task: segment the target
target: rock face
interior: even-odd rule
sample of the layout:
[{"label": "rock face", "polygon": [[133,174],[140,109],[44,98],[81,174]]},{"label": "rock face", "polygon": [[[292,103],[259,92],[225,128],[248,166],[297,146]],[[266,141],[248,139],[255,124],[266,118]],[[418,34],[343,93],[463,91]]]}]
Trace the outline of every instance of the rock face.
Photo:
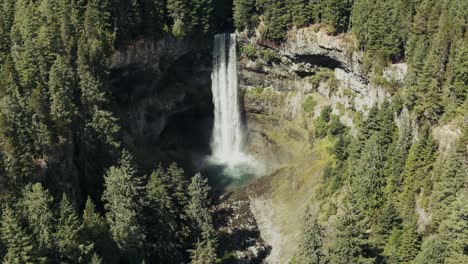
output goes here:
[{"label": "rock face", "polygon": [[[333,113],[340,116],[340,121],[345,125],[353,129],[355,119],[367,113],[368,109],[390,97],[390,91],[397,88],[406,73],[406,64],[393,65],[385,70],[384,76],[385,82],[371,82],[372,77],[365,72],[361,58],[363,54],[355,49],[355,43],[351,40],[342,35],[332,36],[323,31],[313,27],[300,29],[294,29],[289,32],[283,44],[265,43],[256,35],[249,35],[245,32],[239,33],[240,45],[257,51],[255,55],[242,53],[239,65],[239,74],[240,86],[244,91],[244,108],[249,131],[250,149],[258,156],[264,156],[273,163],[286,161],[291,151],[274,155],[279,148],[268,135],[271,131],[278,130],[278,135],[282,131],[291,129],[302,130],[303,138],[306,142],[313,140],[308,134],[314,118],[320,114],[320,109],[326,105],[332,105]],[[314,101],[314,109],[305,110],[304,106],[309,101]],[[285,141],[294,140],[286,137]],[[284,126],[286,120],[289,125]]]},{"label": "rock face", "polygon": [[307,27],[309,28],[295,29],[291,30],[288,34],[285,44],[280,47],[280,53],[292,57],[308,57],[306,56],[316,57],[320,56],[327,57],[336,61],[339,62],[339,68],[343,68],[347,72],[351,73],[365,83],[367,78],[366,74],[363,69],[361,58],[362,54],[357,52],[352,51],[354,43],[348,42],[346,40],[343,36],[330,36],[324,31],[318,30],[312,27]]},{"label": "rock face", "polygon": [[[341,123],[353,130],[354,124],[364,117],[370,108],[390,97],[392,89],[398,89],[406,73],[406,64],[393,65],[384,71],[384,75],[376,81],[366,73],[361,60],[362,54],[354,49],[354,43],[343,36],[331,36],[314,27],[290,31],[284,43],[280,45],[262,42],[259,36],[251,36],[244,32],[239,33],[241,53],[239,60],[239,78],[248,135],[248,152],[263,162],[273,176],[268,176],[269,188],[265,193],[250,199],[252,210],[264,241],[272,246],[270,254],[265,260],[269,263],[287,263],[295,252],[300,236],[301,218],[320,178],[325,166],[330,159],[324,146],[314,144],[315,139],[313,122],[320,113],[324,106],[331,105],[333,114],[338,115]],[[299,219],[292,225],[283,223],[291,223],[292,219]]]},{"label": "rock face", "polygon": [[210,36],[180,40],[168,35],[156,41],[152,40],[140,40],[120,51],[116,51],[110,59],[111,71],[111,89],[114,96],[116,105],[115,109],[122,121],[125,142],[133,149],[138,160],[144,160],[144,165],[154,166],[154,162],[169,162],[173,160],[178,162],[185,167],[189,167],[196,163],[193,159],[209,151],[209,140],[212,123],[212,100],[210,87],[211,83],[211,49],[212,41]]}]

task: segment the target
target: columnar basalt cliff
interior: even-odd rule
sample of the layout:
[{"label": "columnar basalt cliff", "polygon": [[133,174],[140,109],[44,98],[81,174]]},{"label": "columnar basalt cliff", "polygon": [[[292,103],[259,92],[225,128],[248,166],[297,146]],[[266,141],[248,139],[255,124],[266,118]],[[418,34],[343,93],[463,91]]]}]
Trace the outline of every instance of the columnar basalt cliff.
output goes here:
[{"label": "columnar basalt cliff", "polygon": [[124,131],[124,138],[127,144],[135,150],[136,155],[144,157],[142,165],[153,166],[156,161],[165,163],[176,160],[187,168],[194,168],[201,157],[209,153],[209,140],[212,123],[212,97],[210,88],[211,58],[211,36],[196,38],[177,39],[169,35],[157,40],[148,40],[142,39],[123,49],[115,52],[111,58],[111,88],[116,100],[115,110],[121,118]]}]

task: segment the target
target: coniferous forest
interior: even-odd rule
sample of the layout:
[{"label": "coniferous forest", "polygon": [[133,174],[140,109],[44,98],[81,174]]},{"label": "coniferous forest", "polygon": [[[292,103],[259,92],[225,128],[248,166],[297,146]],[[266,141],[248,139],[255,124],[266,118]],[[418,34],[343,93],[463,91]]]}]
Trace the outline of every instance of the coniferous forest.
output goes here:
[{"label": "coniferous forest", "polygon": [[[305,213],[300,241],[290,263],[416,263],[468,263],[468,31],[468,0],[178,0],[0,0],[0,258],[2,263],[243,263],[235,258],[224,258],[214,221],[216,214],[212,208],[218,195],[204,175],[192,172],[175,163],[157,163],[150,169],[140,167],[141,163],[125,141],[114,93],[110,83],[110,56],[141,39],[157,40],[168,37],[180,40],[208,36],[227,31],[258,33],[263,41],[274,46],[286,41],[289,30],[315,26],[333,36],[342,36],[354,44],[354,50],[362,54],[362,64],[371,82],[389,86],[391,98],[371,108],[352,129],[342,124],[331,108],[324,107],[314,122],[313,140],[332,142],[329,152],[333,160],[327,163],[313,199],[316,205]],[[442,152],[433,135],[434,128],[456,121],[459,132],[455,142],[448,151]],[[393,63],[407,63],[408,70],[403,83],[396,88],[387,84],[383,76],[385,67]],[[421,219],[421,207],[430,211],[430,219]],[[255,50],[249,55],[248,47],[239,47],[243,55],[256,57]],[[396,123],[396,117],[410,116]]]}]

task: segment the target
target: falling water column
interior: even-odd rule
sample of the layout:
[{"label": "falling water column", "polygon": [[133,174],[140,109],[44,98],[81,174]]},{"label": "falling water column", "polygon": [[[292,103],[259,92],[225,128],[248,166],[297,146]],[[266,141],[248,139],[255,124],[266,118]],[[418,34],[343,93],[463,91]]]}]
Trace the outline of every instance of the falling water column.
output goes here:
[{"label": "falling water column", "polygon": [[214,126],[211,145],[212,151],[212,159],[219,163],[233,164],[245,157],[242,152],[242,143],[243,139],[241,119],[239,111],[237,74],[236,38],[235,34],[217,34],[214,38],[213,60],[212,81],[212,88],[214,108]]}]

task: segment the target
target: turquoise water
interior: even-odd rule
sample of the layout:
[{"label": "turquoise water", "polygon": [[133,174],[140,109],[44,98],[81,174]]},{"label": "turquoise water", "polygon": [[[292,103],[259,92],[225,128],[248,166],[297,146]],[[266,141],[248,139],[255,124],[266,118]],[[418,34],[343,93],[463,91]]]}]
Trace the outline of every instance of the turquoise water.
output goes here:
[{"label": "turquoise water", "polygon": [[256,169],[251,164],[247,163],[239,163],[235,165],[230,165],[230,166],[218,164],[210,163],[207,162],[201,170],[202,175],[209,179],[208,180],[211,186],[216,189],[223,189],[233,187],[239,187],[243,186],[256,176]]}]

